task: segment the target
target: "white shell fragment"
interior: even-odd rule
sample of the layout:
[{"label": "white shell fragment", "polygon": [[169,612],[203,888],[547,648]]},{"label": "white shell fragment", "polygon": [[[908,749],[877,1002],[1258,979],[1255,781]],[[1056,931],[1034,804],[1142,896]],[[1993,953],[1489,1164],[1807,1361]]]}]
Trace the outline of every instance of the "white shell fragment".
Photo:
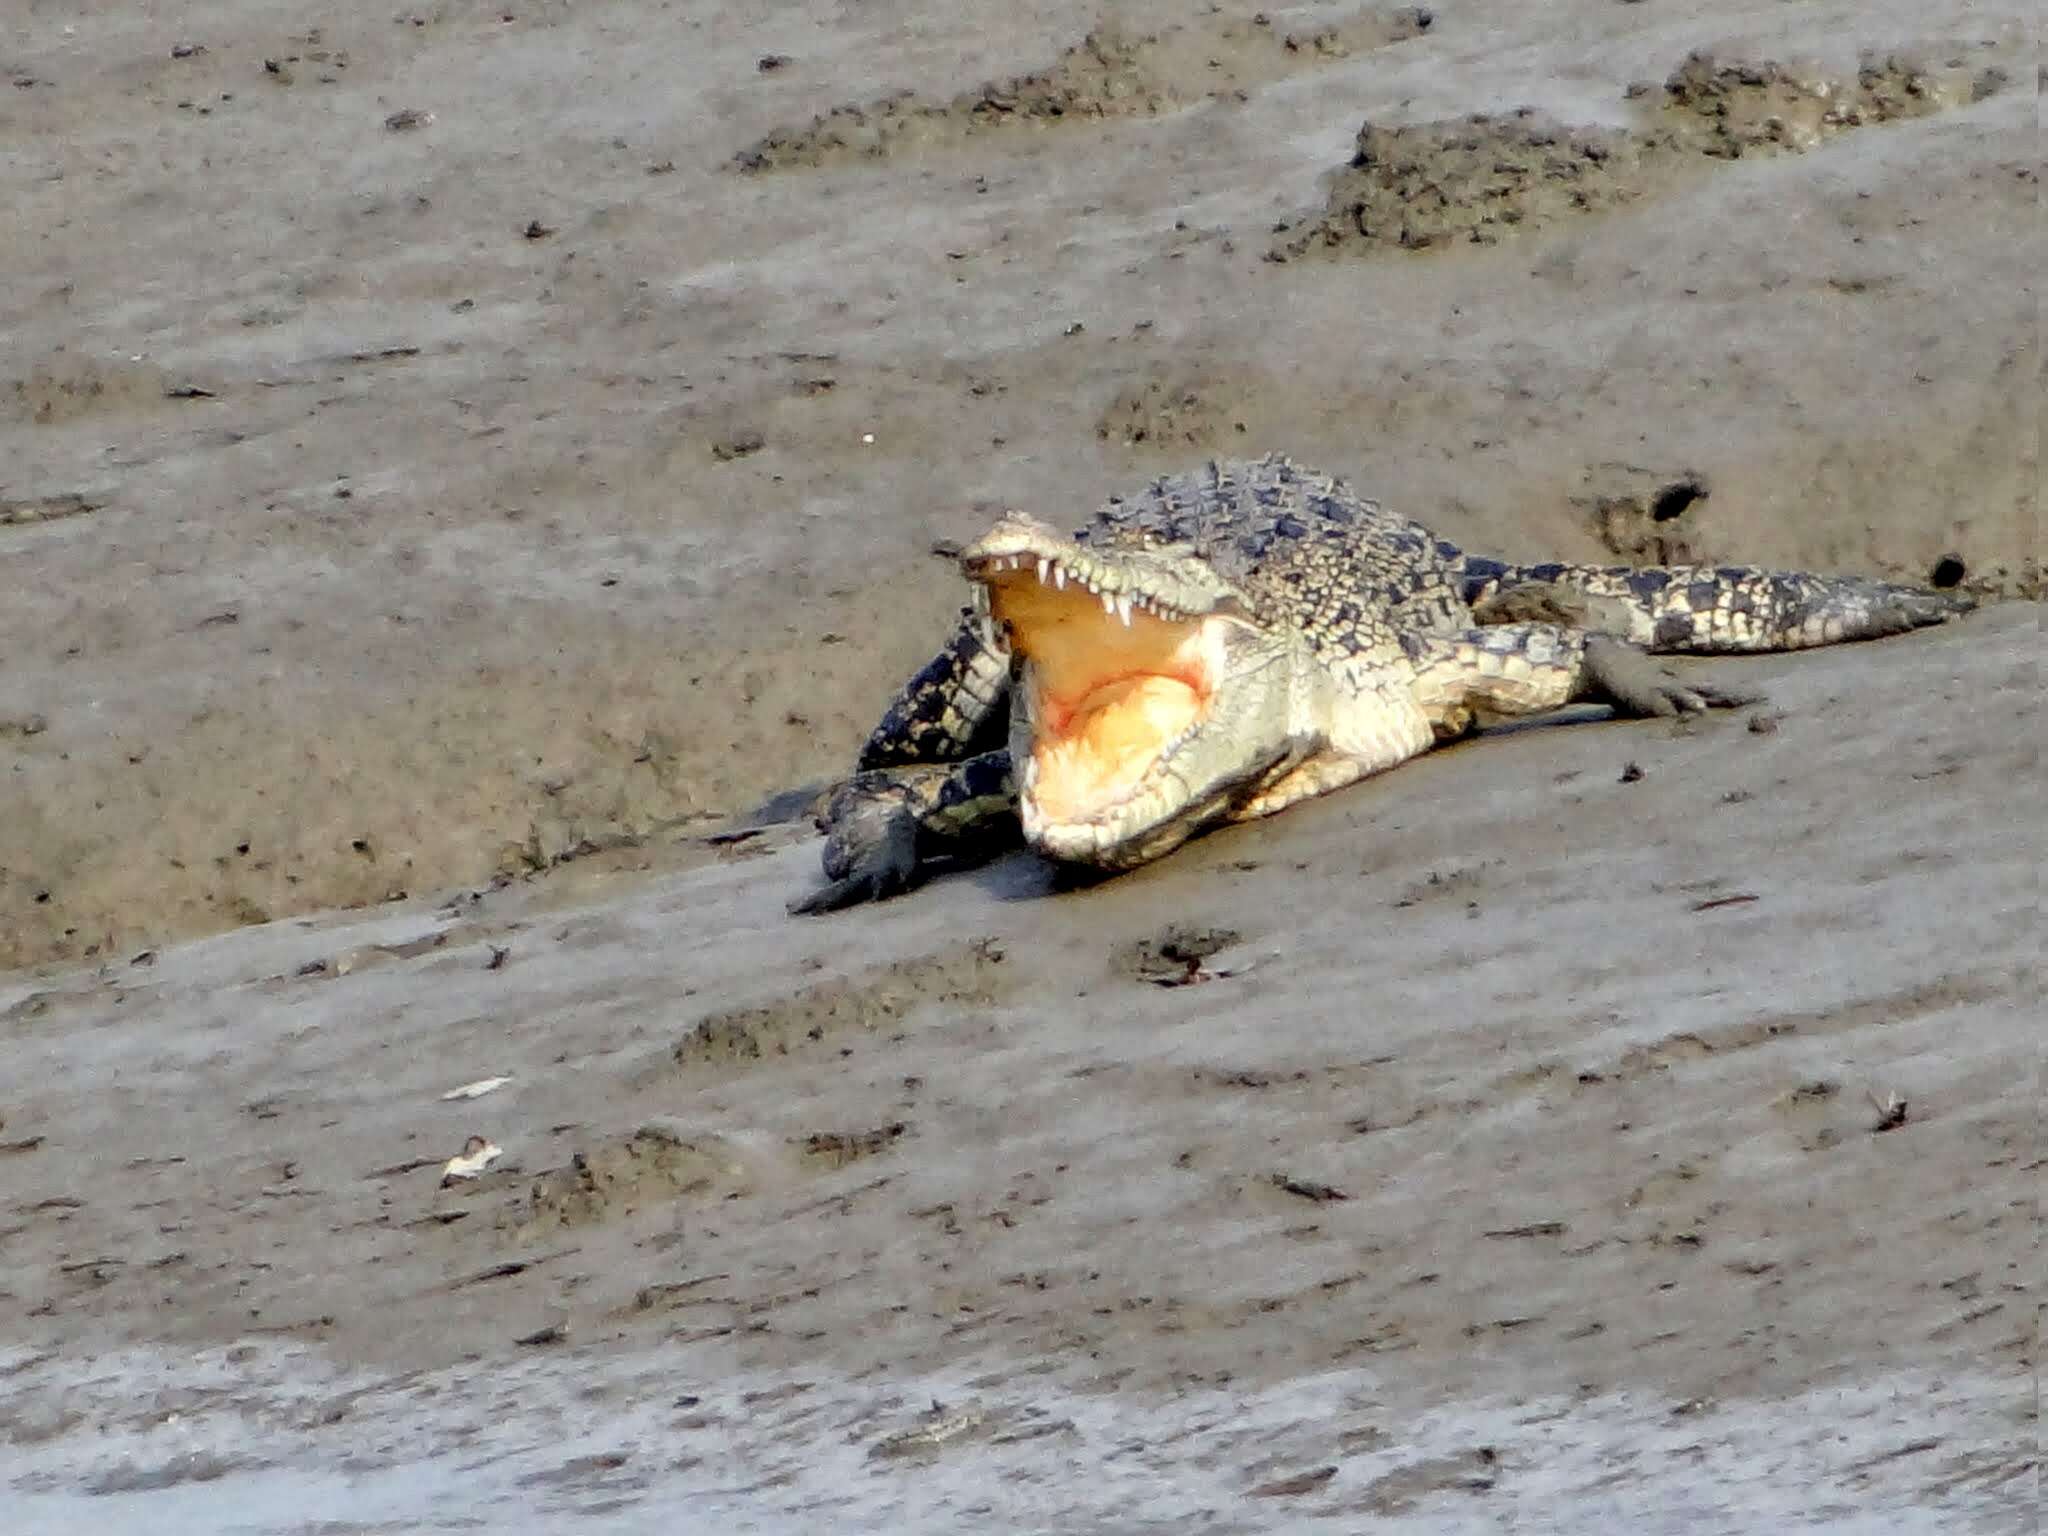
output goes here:
[{"label": "white shell fragment", "polygon": [[465,1143],[463,1152],[449,1160],[443,1170],[442,1183],[446,1184],[478,1177],[494,1162],[504,1155],[502,1148],[482,1137],[472,1135]]},{"label": "white shell fragment", "polygon": [[439,1095],[441,1101],[446,1102],[476,1099],[490,1093],[513,1080],[510,1075],[500,1075],[473,1081],[451,1089]]}]

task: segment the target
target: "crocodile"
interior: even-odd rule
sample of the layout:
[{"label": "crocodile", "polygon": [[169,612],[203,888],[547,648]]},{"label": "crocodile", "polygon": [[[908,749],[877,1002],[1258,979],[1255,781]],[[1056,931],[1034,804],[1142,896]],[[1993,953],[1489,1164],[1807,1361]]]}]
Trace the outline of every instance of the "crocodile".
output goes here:
[{"label": "crocodile", "polygon": [[1622,716],[1665,716],[1754,703],[1759,696],[1676,675],[1652,655],[1776,652],[1885,636],[1948,620],[1973,606],[1967,595],[1876,580],[1730,566],[1517,565],[1473,555],[1322,472],[1275,456],[1213,462],[1107,501],[1073,534],[1011,511],[958,556],[972,597],[944,648],[904,686],[819,816],[826,884],[791,906],[817,914],[907,891],[939,862],[971,862],[1021,842],[1058,862],[1118,871],[1159,858],[1209,826],[1258,818],[1388,769],[1486,723],[1597,703]]}]

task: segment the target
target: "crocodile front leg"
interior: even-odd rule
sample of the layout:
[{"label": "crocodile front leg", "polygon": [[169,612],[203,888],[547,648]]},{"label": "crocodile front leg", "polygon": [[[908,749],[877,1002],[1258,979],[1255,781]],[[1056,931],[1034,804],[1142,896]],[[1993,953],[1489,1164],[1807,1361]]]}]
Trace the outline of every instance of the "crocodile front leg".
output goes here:
[{"label": "crocodile front leg", "polygon": [[933,860],[980,861],[1017,844],[1016,788],[1007,747],[956,762],[862,771],[834,792],[818,825],[827,835],[822,859],[828,884],[790,906],[794,914],[818,914],[897,895],[915,887]]},{"label": "crocodile front leg", "polygon": [[953,633],[939,653],[901,688],[861,752],[857,765],[861,770],[967,760],[982,750],[1002,745],[1008,734],[1009,653],[989,632],[986,619],[971,608],[963,611]]}]

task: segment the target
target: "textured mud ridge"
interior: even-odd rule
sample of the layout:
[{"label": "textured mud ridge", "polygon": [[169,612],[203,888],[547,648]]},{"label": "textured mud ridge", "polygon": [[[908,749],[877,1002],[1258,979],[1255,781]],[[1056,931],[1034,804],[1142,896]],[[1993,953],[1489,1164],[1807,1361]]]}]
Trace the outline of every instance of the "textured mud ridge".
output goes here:
[{"label": "textured mud ridge", "polygon": [[1808,151],[1851,129],[1929,115],[1988,95],[2004,85],[2003,72],[1954,61],[1937,67],[1898,57],[1867,58],[1853,78],[1837,79],[1772,63],[1722,63],[1708,53],[1695,53],[1659,87],[1641,86],[1630,94],[1650,108],[1646,125],[1636,130],[1570,128],[1532,109],[1412,125],[1362,125],[1350,163],[1334,175],[1322,213],[1278,227],[1267,255],[1276,261],[1318,253],[1367,253],[1389,248],[1417,250],[1456,244],[1493,244],[1516,233],[1640,199],[1705,160]]},{"label": "textured mud ridge", "polygon": [[1264,18],[1126,37],[1115,27],[1097,28],[1042,69],[989,82],[939,101],[906,91],[866,103],[837,106],[803,126],[778,129],[736,154],[732,168],[750,173],[815,167],[854,160],[882,159],[907,150],[953,143],[1016,127],[1157,116],[1204,100],[1222,98],[1352,54],[1417,36],[1434,21],[1427,8],[1413,7],[1299,34],[1282,32]]}]

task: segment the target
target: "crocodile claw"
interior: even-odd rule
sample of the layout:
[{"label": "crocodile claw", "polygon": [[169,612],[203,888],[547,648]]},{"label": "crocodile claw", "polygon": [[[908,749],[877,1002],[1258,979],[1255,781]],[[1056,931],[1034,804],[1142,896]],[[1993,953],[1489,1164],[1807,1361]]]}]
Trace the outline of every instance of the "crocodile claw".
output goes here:
[{"label": "crocodile claw", "polygon": [[835,794],[823,823],[827,833],[822,863],[828,884],[789,905],[792,915],[817,915],[902,894],[917,885],[920,876],[915,818],[899,796],[860,789],[856,784]]},{"label": "crocodile claw", "polygon": [[1731,708],[1762,702],[1763,695],[1756,691],[1724,688],[1702,681],[1688,680],[1661,666],[1636,647],[1600,634],[1587,637],[1583,658],[1588,698],[1612,706],[1618,714],[1641,717],[1664,717],[1701,712],[1713,708]]}]

